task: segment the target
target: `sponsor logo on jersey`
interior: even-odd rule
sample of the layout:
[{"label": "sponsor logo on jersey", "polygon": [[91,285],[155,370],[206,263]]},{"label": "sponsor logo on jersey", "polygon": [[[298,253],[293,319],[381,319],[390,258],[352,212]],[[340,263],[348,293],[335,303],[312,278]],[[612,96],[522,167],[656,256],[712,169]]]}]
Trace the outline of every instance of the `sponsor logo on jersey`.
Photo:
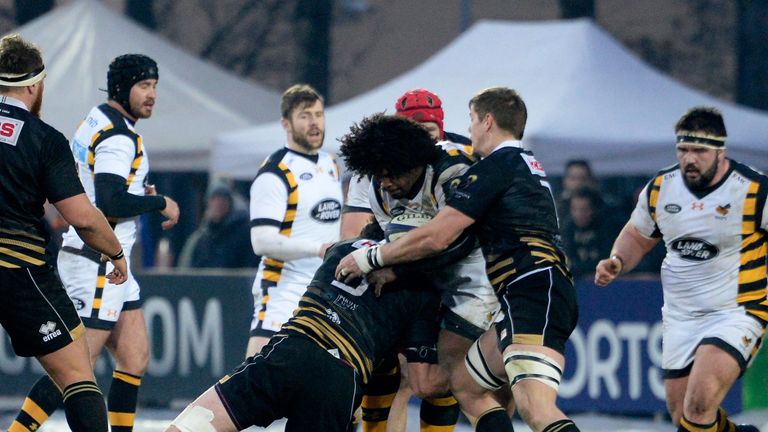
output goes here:
[{"label": "sponsor logo on jersey", "polygon": [[329,308],[326,308],[325,312],[328,319],[332,322],[337,325],[340,325],[341,323],[338,313]]},{"label": "sponsor logo on jersey", "polygon": [[48,342],[56,337],[60,336],[62,333],[60,329],[56,329],[56,323],[48,321],[44,324],[42,324],[38,332],[43,335],[42,341]]},{"label": "sponsor logo on jersey", "polygon": [[703,202],[697,203],[698,202],[694,202],[691,204],[691,208],[692,210],[696,210],[703,211],[704,207],[704,203]]},{"label": "sponsor logo on jersey", "polygon": [[87,146],[82,143],[81,141],[76,138],[73,138],[72,143],[72,148],[73,154],[76,160],[84,165],[87,161],[87,154],[88,150]]},{"label": "sponsor logo on jersey", "polygon": [[307,172],[304,173],[303,173],[298,177],[302,180],[307,181],[312,179],[314,174]]},{"label": "sponsor logo on jersey", "polygon": [[77,311],[78,310],[82,310],[84,309],[86,304],[85,303],[84,301],[78,298],[72,297],[71,299]]},{"label": "sponsor logo on jersey", "polygon": [[402,206],[400,206],[393,208],[390,212],[390,216],[395,217],[402,215],[406,210],[406,208]]},{"label": "sponsor logo on jersey", "polygon": [[342,204],[338,201],[333,199],[328,199],[321,201],[312,208],[311,213],[312,218],[323,223],[330,223],[339,220],[341,213]]},{"label": "sponsor logo on jersey", "polygon": [[682,208],[681,207],[680,205],[674,204],[666,204],[664,208],[665,211],[671,214],[675,214],[680,212]]},{"label": "sponsor logo on jersey", "polygon": [[542,176],[546,176],[543,166],[533,155],[522,153],[521,156],[525,161],[531,173],[535,175]]},{"label": "sponsor logo on jersey", "polygon": [[333,300],[333,304],[348,310],[355,311],[358,306],[358,305],[347,298],[341,295],[339,295]]},{"label": "sponsor logo on jersey", "polygon": [[729,202],[728,204],[727,204],[723,206],[717,206],[716,208],[716,212],[719,214],[723,216],[727,215],[731,206]]},{"label": "sponsor logo on jersey", "polygon": [[10,117],[0,116],[0,142],[14,146],[16,146],[19,136],[25,122]]},{"label": "sponsor logo on jersey", "polygon": [[714,245],[704,240],[696,238],[683,238],[672,241],[671,248],[677,252],[680,256],[683,259],[691,261],[704,261],[712,259],[718,255],[719,251]]}]

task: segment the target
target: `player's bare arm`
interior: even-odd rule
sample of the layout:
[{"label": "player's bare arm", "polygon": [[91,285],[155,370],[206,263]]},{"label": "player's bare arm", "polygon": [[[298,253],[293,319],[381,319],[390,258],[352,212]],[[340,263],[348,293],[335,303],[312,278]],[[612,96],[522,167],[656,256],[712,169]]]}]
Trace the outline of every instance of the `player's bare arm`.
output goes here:
[{"label": "player's bare arm", "polygon": [[642,235],[632,223],[628,222],[622,230],[616,240],[614,244],[609,257],[600,261],[597,265],[595,277],[595,284],[602,287],[612,282],[619,274],[628,272],[635,268],[644,256],[661,240],[657,238],[649,238]]},{"label": "player's bare arm", "polygon": [[[413,261],[438,254],[450,246],[466,228],[474,223],[474,219],[448,206],[438,212],[434,219],[425,225],[410,231],[405,235],[392,243],[383,245],[371,252],[376,254],[379,267],[393,265]],[[372,269],[367,266],[360,267],[361,260],[367,259],[365,255],[370,251],[364,249],[360,249],[354,253],[358,256],[350,254],[343,258],[336,270],[336,274],[339,280],[353,279],[367,273]]]}]

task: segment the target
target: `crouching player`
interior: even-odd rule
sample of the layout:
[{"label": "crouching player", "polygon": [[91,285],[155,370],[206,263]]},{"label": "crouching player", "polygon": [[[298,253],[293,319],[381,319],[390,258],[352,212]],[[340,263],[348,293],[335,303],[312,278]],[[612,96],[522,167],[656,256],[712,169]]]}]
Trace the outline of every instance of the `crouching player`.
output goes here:
[{"label": "crouching player", "polygon": [[335,270],[342,257],[357,249],[373,245],[383,236],[378,225],[371,224],[362,232],[363,238],[339,243],[330,250],[302,298],[294,315],[258,354],[250,358],[191,403],[172,423],[167,431],[200,432],[243,430],[253,425],[265,427],[280,418],[287,418],[286,431],[345,431],[349,429],[374,366],[393,351],[403,347],[408,354],[409,372],[412,376],[430,375],[438,368],[435,355],[422,355],[434,352],[439,325],[437,321],[440,296],[431,286],[428,278],[414,270],[443,266],[467,254],[474,244],[474,239],[467,238],[456,243],[450,251],[429,262],[421,262],[399,270],[409,272],[407,278],[396,278],[379,297],[373,283],[395,279],[392,268],[346,284],[334,279]]}]

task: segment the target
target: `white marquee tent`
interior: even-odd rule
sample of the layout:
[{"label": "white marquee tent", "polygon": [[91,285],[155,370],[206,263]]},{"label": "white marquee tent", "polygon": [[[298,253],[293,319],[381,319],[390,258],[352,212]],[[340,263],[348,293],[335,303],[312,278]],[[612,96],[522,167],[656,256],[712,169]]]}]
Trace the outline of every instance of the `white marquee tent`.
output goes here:
[{"label": "white marquee tent", "polygon": [[233,130],[279,118],[280,93],[238,77],[177,48],[163,38],[153,34],[95,0],[78,0],[69,5],[59,8],[13,31],[42,47],[47,74],[42,118],[69,137],[91,107],[106,100],[106,93],[98,90],[106,87],[107,66],[114,57],[127,53],[147,54],[158,62],[160,75],[157,104],[151,119],[140,121],[137,126],[144,137],[153,170],[179,171],[183,170],[204,171],[208,169],[210,148],[214,136],[222,131]]},{"label": "white marquee tent", "polygon": [[[524,141],[531,147],[550,174],[561,174],[564,163],[570,158],[586,158],[592,162],[594,170],[600,175],[623,174],[650,174],[674,162],[674,123],[688,108],[698,105],[716,106],[723,111],[729,135],[729,155],[761,169],[768,169],[768,114],[713,98],[671,79],[640,61],[602,29],[589,20],[548,22],[517,22],[481,21],[416,68],[369,92],[327,109],[326,149],[335,152],[339,145],[337,138],[343,135],[352,123],[376,111],[394,112],[394,101],[407,89],[422,87],[432,90],[442,98],[446,114],[446,130],[466,134],[468,123],[468,101],[474,93],[485,87],[501,85],[517,89],[526,101],[529,117]],[[215,175],[247,179],[253,176],[264,157],[285,144],[285,134],[279,123],[275,122],[219,135],[215,140],[211,171]]]}]

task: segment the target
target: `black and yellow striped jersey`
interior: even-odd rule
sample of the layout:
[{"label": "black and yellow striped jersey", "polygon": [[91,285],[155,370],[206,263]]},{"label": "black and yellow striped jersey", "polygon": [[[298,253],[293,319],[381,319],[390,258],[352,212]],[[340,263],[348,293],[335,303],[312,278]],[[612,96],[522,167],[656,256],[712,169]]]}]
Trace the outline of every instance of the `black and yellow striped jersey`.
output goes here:
[{"label": "black and yellow striped jersey", "polygon": [[0,267],[17,268],[44,265],[50,258],[44,250],[49,237],[43,221],[45,200],[53,203],[83,193],[84,189],[79,179],[67,139],[59,132],[30,113],[22,102],[9,97],[0,97]]},{"label": "black and yellow striped jersey", "polygon": [[350,363],[367,383],[374,365],[386,355],[396,350],[414,347],[431,346],[436,343],[439,328],[438,313],[440,298],[436,290],[432,289],[429,280],[418,273],[409,274],[406,279],[398,279],[385,287],[380,297],[375,296],[373,287],[363,278],[350,285],[335,280],[334,272],[341,259],[359,247],[376,244],[369,240],[340,242],[327,252],[324,262],[317,271],[292,318],[282,326],[280,333],[299,334],[312,340],[323,348],[337,354],[341,358]]}]

